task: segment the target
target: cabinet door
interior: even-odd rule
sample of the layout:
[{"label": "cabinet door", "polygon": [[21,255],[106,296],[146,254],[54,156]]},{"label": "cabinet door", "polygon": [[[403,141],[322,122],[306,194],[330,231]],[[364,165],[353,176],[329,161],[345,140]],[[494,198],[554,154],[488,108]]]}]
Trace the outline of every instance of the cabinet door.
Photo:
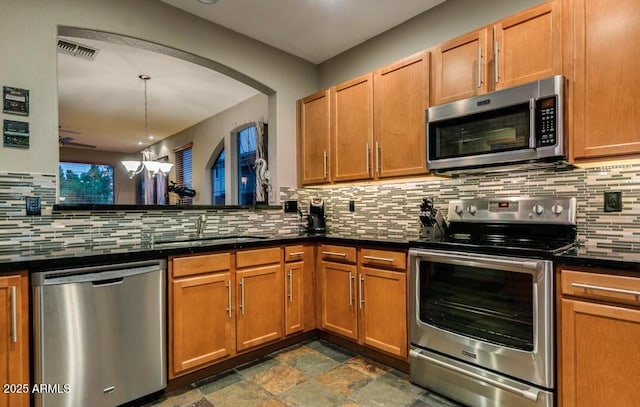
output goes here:
[{"label": "cabinet door", "polygon": [[340,181],[366,179],[371,177],[371,160],[373,137],[373,79],[372,74],[367,74],[337,86],[331,90],[332,106],[332,150],[333,180]]},{"label": "cabinet door", "polygon": [[[28,279],[25,272],[24,274],[0,277],[0,303],[3,307],[0,311],[0,384],[29,384],[29,374],[28,301]],[[23,392],[0,392],[0,406],[16,407],[20,406],[29,407],[29,389]]]},{"label": "cabinet door", "polygon": [[406,276],[404,272],[398,272],[362,267],[360,276],[359,285],[360,337],[360,342],[378,349],[403,358],[407,358],[407,325]]},{"label": "cabinet door", "polygon": [[640,9],[640,2],[636,0],[619,0],[614,3],[604,0],[566,0],[575,21],[574,35],[575,61],[573,128],[572,133],[575,158],[585,158],[640,153],[640,74]]},{"label": "cabinet door", "polygon": [[501,21],[494,26],[494,50],[491,76],[495,82],[494,89],[506,88],[548,77],[562,73],[562,6],[559,0],[555,0],[538,6]]},{"label": "cabinet door", "polygon": [[390,66],[381,69],[375,72],[374,81],[374,101],[375,129],[374,164],[376,177],[380,178],[406,175],[423,174],[427,172],[426,163],[426,151],[424,131],[425,121],[425,110],[428,106],[429,90],[429,64],[430,52],[425,52],[416,56],[408,58]]},{"label": "cabinet door", "polygon": [[170,298],[170,322],[172,335],[170,343],[170,348],[173,356],[171,365],[170,378],[175,377],[197,367],[203,367],[233,354],[233,336],[235,329],[232,313],[232,286],[231,273],[226,272],[172,280]]},{"label": "cabinet door", "polygon": [[357,274],[357,270],[355,265],[340,264],[322,261],[321,264],[321,274],[320,276],[322,297],[321,302],[321,328],[352,339],[357,339],[358,334],[357,329],[357,307],[355,295],[356,285],[355,279]]},{"label": "cabinet door", "polygon": [[562,388],[559,392],[563,407],[640,406],[640,389],[637,378],[640,377],[640,352],[637,347],[640,342],[640,310],[572,300],[562,299]]},{"label": "cabinet door", "polygon": [[303,280],[304,272],[304,262],[300,261],[299,262],[289,263],[285,265],[285,334],[286,335],[302,331],[304,327],[305,301],[305,296]]},{"label": "cabinet door", "polygon": [[281,264],[240,270],[236,270],[236,279],[238,286],[237,340],[237,350],[242,351],[267,342],[279,339],[283,336],[283,281]]},{"label": "cabinet door", "polygon": [[441,45],[433,51],[433,73],[432,78],[434,91],[431,100],[431,105],[436,105],[451,102],[487,92],[487,62],[488,58],[487,37],[487,28],[464,35]]},{"label": "cabinet door", "polygon": [[298,145],[299,181],[302,185],[323,183],[330,181],[329,165],[330,143],[330,105],[329,90],[323,90],[303,99],[298,102]]}]

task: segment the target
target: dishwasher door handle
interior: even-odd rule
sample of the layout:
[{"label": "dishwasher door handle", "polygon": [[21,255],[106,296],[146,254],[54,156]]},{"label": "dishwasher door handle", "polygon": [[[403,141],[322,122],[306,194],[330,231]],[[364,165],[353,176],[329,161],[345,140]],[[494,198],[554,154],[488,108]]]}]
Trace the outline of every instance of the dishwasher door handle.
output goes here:
[{"label": "dishwasher door handle", "polygon": [[92,281],[92,285],[95,287],[100,287],[111,286],[115,285],[122,284],[124,280],[124,276],[119,278],[105,279],[104,280]]},{"label": "dishwasher door handle", "polygon": [[54,285],[76,283],[91,283],[96,286],[103,285],[112,285],[117,283],[117,280],[121,280],[131,276],[153,272],[163,269],[164,262],[159,261],[145,262],[117,264],[107,266],[87,267],[34,273],[32,284],[36,286]]}]

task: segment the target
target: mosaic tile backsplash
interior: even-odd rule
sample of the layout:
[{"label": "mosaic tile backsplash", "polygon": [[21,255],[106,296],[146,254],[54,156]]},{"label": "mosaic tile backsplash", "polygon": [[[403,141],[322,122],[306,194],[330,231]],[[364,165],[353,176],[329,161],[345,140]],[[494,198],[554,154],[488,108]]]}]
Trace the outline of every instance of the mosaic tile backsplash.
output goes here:
[{"label": "mosaic tile backsplash", "polygon": [[[481,197],[541,196],[546,195],[576,197],[578,204],[578,234],[580,239],[600,247],[626,251],[640,250],[640,163],[612,165],[566,171],[544,170],[526,170],[451,178],[436,177],[385,183],[363,183],[312,188],[281,188],[281,200],[296,199],[305,213],[311,196],[325,199],[328,232],[335,234],[394,237],[404,239],[417,237],[419,205],[423,197],[433,197],[435,205],[446,213],[447,202],[451,199]],[[0,172],[0,253],[12,251],[19,247],[28,248],[40,247],[45,248],[91,244],[95,246],[136,245],[152,231],[156,240],[167,240],[195,233],[195,220],[201,214],[207,214],[206,234],[290,234],[300,231],[301,223],[298,214],[286,214],[281,210],[243,210],[233,209],[52,212],[56,194],[56,176],[46,174],[20,174]],[[623,212],[604,213],[603,202],[604,191],[622,191]],[[42,201],[43,216],[25,217],[24,196],[40,196]],[[355,212],[349,212],[349,200],[355,201]]]}]

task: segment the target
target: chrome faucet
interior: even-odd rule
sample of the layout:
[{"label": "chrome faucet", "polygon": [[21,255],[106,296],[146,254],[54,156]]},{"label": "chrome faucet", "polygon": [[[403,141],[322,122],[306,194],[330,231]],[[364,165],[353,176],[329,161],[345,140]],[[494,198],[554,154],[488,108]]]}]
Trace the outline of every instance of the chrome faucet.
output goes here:
[{"label": "chrome faucet", "polygon": [[207,220],[206,214],[201,214],[196,220],[196,232],[198,236],[200,238],[203,234]]}]

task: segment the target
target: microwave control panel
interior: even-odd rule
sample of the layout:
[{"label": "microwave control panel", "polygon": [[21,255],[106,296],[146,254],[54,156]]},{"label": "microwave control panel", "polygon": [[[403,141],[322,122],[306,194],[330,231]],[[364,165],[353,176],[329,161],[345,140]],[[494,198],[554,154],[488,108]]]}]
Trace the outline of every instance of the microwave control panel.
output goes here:
[{"label": "microwave control panel", "polygon": [[537,147],[554,146],[557,141],[557,100],[556,96],[552,96],[536,100],[536,108],[535,112],[536,116],[536,141]]}]

